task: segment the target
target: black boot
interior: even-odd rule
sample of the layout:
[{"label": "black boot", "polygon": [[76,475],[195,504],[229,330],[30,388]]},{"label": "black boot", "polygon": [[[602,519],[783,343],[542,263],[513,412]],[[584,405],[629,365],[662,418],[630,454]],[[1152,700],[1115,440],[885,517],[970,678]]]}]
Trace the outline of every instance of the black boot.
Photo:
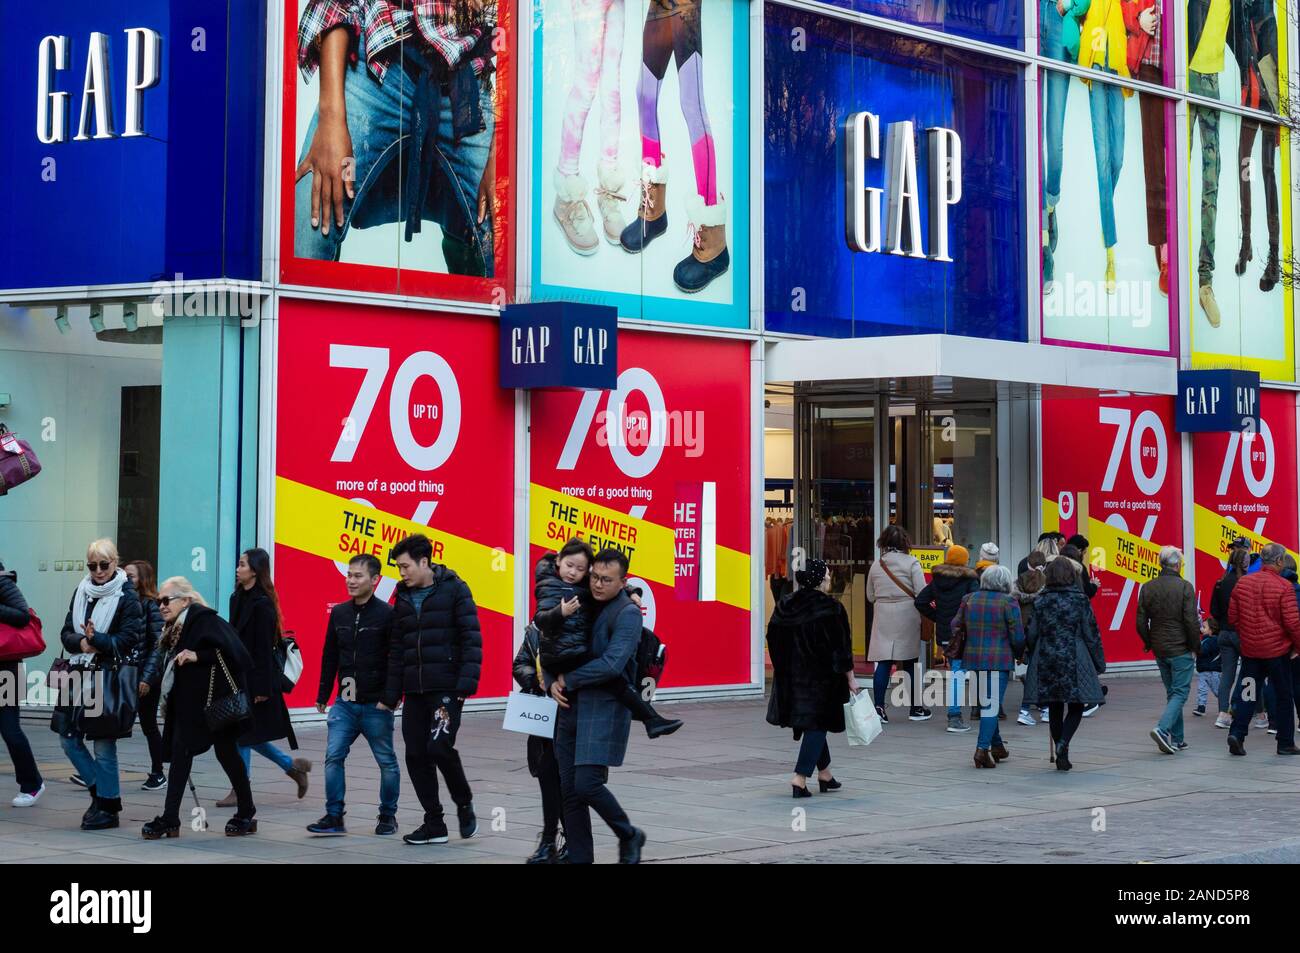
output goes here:
[{"label": "black boot", "polygon": [[1281,278],[1279,258],[1276,248],[1272,248],[1269,253],[1264,272],[1259,283],[1260,290],[1265,293],[1269,292],[1277,285]]},{"label": "black boot", "polygon": [[1243,275],[1246,271],[1247,265],[1253,256],[1252,251],[1251,243],[1249,235],[1243,235],[1238,259],[1235,266],[1235,273],[1239,276]]},{"label": "black boot", "polygon": [[[119,827],[119,820],[118,815],[121,809],[120,800],[116,799],[97,799],[96,804],[83,818],[81,825],[82,831],[93,831],[111,829]],[[116,811],[112,809],[116,801]]]},{"label": "black boot", "polygon": [[656,713],[652,718],[644,722],[648,738],[653,739],[666,735],[670,735],[682,727],[684,722],[680,720],[666,718]]},{"label": "black boot", "polygon": [[1055,752],[1056,767],[1058,771],[1071,771],[1072,765],[1068,758],[1068,744],[1057,743]]},{"label": "black boot", "polygon": [[88,791],[90,795],[90,805],[83,814],[82,821],[83,825],[99,808],[98,799],[96,793],[96,788],[93,784],[88,786]]},{"label": "black boot", "polygon": [[556,862],[557,848],[555,839],[548,840],[543,836],[535,852],[526,860],[526,864],[553,864]]},{"label": "black boot", "polygon": [[169,820],[160,815],[142,826],[142,837],[147,840],[155,840],[165,838],[175,838],[179,836],[180,825],[178,820]]}]

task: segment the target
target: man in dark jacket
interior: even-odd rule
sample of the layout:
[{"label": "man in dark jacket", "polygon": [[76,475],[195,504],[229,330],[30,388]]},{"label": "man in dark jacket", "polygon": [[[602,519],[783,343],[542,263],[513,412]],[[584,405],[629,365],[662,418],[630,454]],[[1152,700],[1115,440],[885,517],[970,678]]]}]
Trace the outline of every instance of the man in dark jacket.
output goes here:
[{"label": "man in dark jacket", "polygon": [[439,797],[437,771],[441,771],[457,810],[461,838],[471,838],[478,832],[471,791],[455,743],[465,699],[477,691],[482,661],[482,646],[478,613],[468,585],[448,567],[432,562],[433,545],[425,535],[418,534],[402,539],[390,552],[403,580],[396,589],[388,668],[387,698],[394,701],[404,697],[403,732],[408,773],[425,814],[422,826],[402,839],[407,843],[421,845],[447,842],[448,834]]},{"label": "man in dark jacket", "polygon": [[[388,683],[388,663],[394,609],[373,595],[381,577],[381,564],[374,555],[356,555],[348,562],[347,587],[350,599],[331,608],[322,657],[321,675],[316,706],[319,713],[328,711],[325,773],[326,815],[306,830],[317,835],[345,835],[345,760],[358,735],[365,736],[380,770],[380,805],[375,834],[391,835],[397,832],[396,814],[400,785],[400,773],[393,745],[394,713],[398,702]],[[338,695],[332,708],[328,705],[337,679]]]},{"label": "man in dark jacket", "polygon": [[1183,710],[1189,696],[1200,644],[1200,630],[1194,586],[1182,577],[1183,553],[1175,547],[1164,546],[1159,555],[1161,570],[1158,576],[1142,586],[1139,593],[1137,611],[1137,630],[1147,651],[1154,652],[1166,693],[1166,708],[1150,734],[1161,752],[1173,754],[1185,749]]},{"label": "man in dark jacket", "polygon": [[1293,716],[1293,688],[1291,660],[1300,650],[1300,613],[1293,587],[1280,573],[1287,552],[1281,544],[1270,543],[1263,547],[1260,557],[1261,571],[1242,578],[1233,589],[1229,611],[1229,621],[1238,634],[1241,647],[1241,673],[1233,701],[1233,720],[1228,739],[1229,750],[1235,755],[1245,755],[1244,741],[1266,678],[1273,689],[1275,701],[1278,754],[1297,755],[1300,751],[1295,745],[1295,720]]},{"label": "man in dark jacket", "polygon": [[630,730],[631,714],[607,683],[635,684],[635,655],[642,629],[643,615],[624,590],[628,564],[625,554],[608,547],[597,554],[589,577],[592,595],[598,605],[590,642],[591,660],[571,672],[546,680],[550,693],[560,706],[554,741],[564,800],[564,824],[571,863],[594,863],[594,849],[589,810],[594,808],[619,839],[619,863],[639,863],[646,834],[633,826],[607,785],[609,767],[623,764]]}]

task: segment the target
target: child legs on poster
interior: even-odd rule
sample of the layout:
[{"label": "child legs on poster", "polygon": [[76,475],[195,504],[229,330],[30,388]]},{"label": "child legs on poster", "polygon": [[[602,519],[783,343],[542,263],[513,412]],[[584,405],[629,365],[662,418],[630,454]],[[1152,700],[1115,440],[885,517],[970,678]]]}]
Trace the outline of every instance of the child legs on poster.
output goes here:
[{"label": "child legs on poster", "polygon": [[657,110],[660,89],[670,60],[675,59],[678,73],[680,103],[690,139],[697,193],[687,201],[693,252],[674,268],[674,281],[679,289],[690,294],[700,291],[730,267],[725,235],[726,209],[718,194],[716,149],[704,101],[704,90],[701,12],[704,0],[652,0],[643,31],[642,69],[637,91],[642,144],[642,203],[638,218],[623,234],[622,244],[629,252],[637,252],[668,228],[665,210],[666,177]]},{"label": "child legs on poster", "polygon": [[588,185],[580,175],[579,166],[584,131],[593,102],[600,100],[600,159],[598,163],[596,197],[605,239],[616,245],[625,226],[623,187],[626,181],[618,165],[621,112],[619,80],[625,23],[625,0],[572,0],[574,35],[574,77],[563,111],[560,153],[555,173],[556,201],[554,214],[571,249],[586,256],[595,253],[599,241],[586,197]]}]

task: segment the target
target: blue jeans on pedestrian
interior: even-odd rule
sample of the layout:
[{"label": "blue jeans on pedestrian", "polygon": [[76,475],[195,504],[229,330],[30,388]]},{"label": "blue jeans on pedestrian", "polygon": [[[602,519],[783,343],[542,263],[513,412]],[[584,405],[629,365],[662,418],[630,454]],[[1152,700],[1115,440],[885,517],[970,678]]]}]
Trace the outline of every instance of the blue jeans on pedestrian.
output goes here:
[{"label": "blue jeans on pedestrian", "polygon": [[977,748],[987,750],[991,745],[1003,746],[1003,740],[1000,734],[999,712],[1008,686],[1014,675],[1013,670],[973,671],[981,710]]},{"label": "blue jeans on pedestrian", "polygon": [[[1114,203],[1114,197],[1123,161],[1124,147],[1124,97],[1120,87],[1105,82],[1093,81],[1089,87],[1089,99],[1104,245],[1109,249],[1117,243]],[[1114,71],[1098,68],[1098,72],[1115,75]]]},{"label": "blue jeans on pedestrian", "polygon": [[345,762],[351,747],[358,736],[364,736],[380,769],[380,797],[379,814],[387,816],[396,815],[400,785],[400,772],[393,744],[394,712],[381,710],[375,702],[366,704],[339,699],[330,709],[327,721],[327,743],[325,769],[326,814],[342,817],[344,813],[346,781]]},{"label": "blue jeans on pedestrian", "polygon": [[895,664],[907,683],[912,707],[920,707],[922,703],[921,695],[915,684],[915,674],[916,659],[906,661],[888,660],[874,662],[873,683],[873,699],[878,708],[884,707],[891,678],[891,669]]},{"label": "blue jeans on pedestrian", "polygon": [[1178,656],[1156,659],[1166,694],[1167,704],[1157,724],[1157,728],[1171,735],[1175,742],[1180,743],[1184,741],[1184,708],[1190,694],[1192,680],[1195,674],[1196,656],[1189,652]]},{"label": "blue jeans on pedestrian", "polygon": [[6,746],[15,771],[15,778],[21,793],[32,794],[41,788],[43,781],[29,742],[21,727],[19,706],[15,705],[0,705],[0,735]]},{"label": "blue jeans on pedestrian", "polygon": [[251,779],[251,753],[255,751],[264,757],[273,762],[283,771],[287,773],[292,766],[292,757],[270,742],[265,742],[252,746],[240,746],[240,754],[244,762],[246,771]]},{"label": "blue jeans on pedestrian", "polygon": [[950,666],[949,688],[947,692],[948,702],[947,714],[949,718],[960,717],[964,698],[965,687],[967,678],[960,659],[951,659]]},{"label": "blue jeans on pedestrian", "polygon": [[1218,696],[1221,680],[1221,673],[1213,671],[1198,672],[1197,685],[1197,694],[1196,699],[1198,708],[1206,706],[1210,695]]},{"label": "blue jeans on pedestrian", "polygon": [[99,739],[92,742],[94,754],[87,747],[83,736],[60,737],[61,746],[80,777],[96,787],[96,796],[107,799],[119,798],[120,792],[116,739]]},{"label": "blue jeans on pedestrian", "polygon": [[[311,224],[312,174],[305,175],[295,186],[294,254],[300,258],[338,261],[342,245],[352,227],[364,228],[403,221],[406,151],[414,147],[411,131],[417,84],[406,68],[415,64],[425,66],[432,54],[413,40],[402,45],[401,61],[392,63],[381,84],[363,64],[345,70],[344,91],[346,116],[354,154],[354,199],[343,201],[345,224],[339,229],[332,217],[328,236]],[[491,96],[484,92],[480,101],[485,130],[455,140],[451,99],[445,90],[438,93],[438,128],[432,153],[420,164],[432,178],[420,220],[437,223],[443,230],[443,249],[449,272],[493,276],[493,234],[491,212],[480,225],[477,221],[478,193],[493,141],[494,119]],[[299,163],[315,138],[319,113],[310,122]],[[394,246],[392,265],[396,267],[401,251]],[[366,63],[364,47],[359,52],[360,64]],[[322,208],[321,218],[332,213]]]},{"label": "blue jeans on pedestrian", "polygon": [[811,777],[815,769],[822,770],[828,769],[831,761],[827,739],[827,732],[823,730],[809,730],[803,732],[798,756],[794,772],[804,777]]}]

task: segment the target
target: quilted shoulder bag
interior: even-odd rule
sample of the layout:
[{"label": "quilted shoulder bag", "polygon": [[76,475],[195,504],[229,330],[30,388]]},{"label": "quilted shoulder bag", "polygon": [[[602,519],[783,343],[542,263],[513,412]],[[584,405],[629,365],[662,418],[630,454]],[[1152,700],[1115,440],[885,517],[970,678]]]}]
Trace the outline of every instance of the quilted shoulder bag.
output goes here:
[{"label": "quilted shoulder bag", "polygon": [[41,465],[28,442],[19,438],[0,423],[0,496],[6,495],[10,488],[26,482],[41,472]]},{"label": "quilted shoulder bag", "polygon": [[247,694],[236,684],[219,649],[216,653],[218,663],[230,688],[230,692],[222,697],[214,699],[217,664],[210,667],[208,692],[204,712],[205,722],[211,732],[220,732],[234,728],[251,718],[251,708]]}]

